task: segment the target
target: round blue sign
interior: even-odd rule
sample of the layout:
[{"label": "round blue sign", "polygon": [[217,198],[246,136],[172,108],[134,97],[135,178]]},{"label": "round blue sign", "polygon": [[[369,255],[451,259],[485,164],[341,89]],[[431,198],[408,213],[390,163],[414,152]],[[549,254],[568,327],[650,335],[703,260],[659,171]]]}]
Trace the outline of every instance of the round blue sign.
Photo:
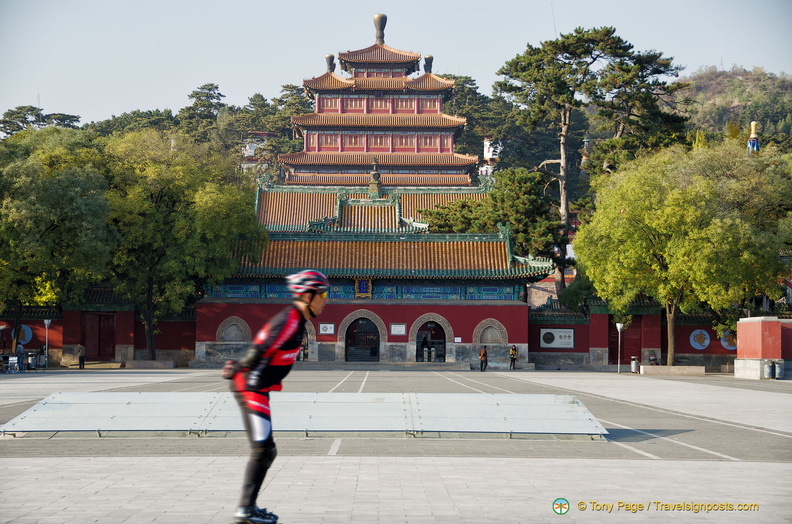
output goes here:
[{"label": "round blue sign", "polygon": [[704,350],[709,346],[710,342],[710,335],[705,331],[701,329],[697,329],[691,333],[690,338],[690,345],[695,349],[700,350]]},{"label": "round blue sign", "polygon": [[19,343],[23,345],[29,343],[32,339],[32,331],[29,326],[22,324],[20,332],[19,337]]},{"label": "round blue sign", "polygon": [[736,336],[729,331],[726,331],[720,339],[721,344],[725,349],[730,350],[737,350],[737,341]]}]

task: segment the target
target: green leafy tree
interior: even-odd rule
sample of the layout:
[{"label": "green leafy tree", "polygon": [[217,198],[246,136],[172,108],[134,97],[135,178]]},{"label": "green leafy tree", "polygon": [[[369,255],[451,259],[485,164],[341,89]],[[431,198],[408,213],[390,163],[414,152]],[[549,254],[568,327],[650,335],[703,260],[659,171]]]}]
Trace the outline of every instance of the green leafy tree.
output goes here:
[{"label": "green leafy tree", "polygon": [[209,142],[213,133],[217,128],[217,118],[221,110],[227,105],[221,102],[225,95],[220,93],[218,84],[208,83],[199,87],[188,95],[188,99],[192,100],[192,104],[180,110],[178,116],[180,129],[193,140],[199,142]]},{"label": "green leafy tree", "polygon": [[75,129],[80,120],[80,116],[61,113],[52,113],[45,115],[44,120],[47,125],[58,127]]},{"label": "green leafy tree", "polygon": [[314,112],[314,101],[309,98],[301,87],[292,84],[282,85],[281,96],[272,99],[272,103],[268,111],[262,106],[261,116],[262,129],[257,130],[275,133],[275,137],[268,138],[261,150],[262,161],[267,164],[267,171],[270,176],[275,177],[279,174],[279,168],[276,161],[278,155],[301,151],[304,142],[294,134],[291,117]]},{"label": "green leafy tree", "polygon": [[131,131],[137,131],[145,129],[156,129],[160,131],[170,131],[177,127],[178,122],[170,110],[136,110],[116,116],[106,120],[87,124],[86,128],[96,132],[104,136],[109,136],[116,133],[123,133]]},{"label": "green leafy tree", "polygon": [[482,156],[484,137],[493,137],[496,117],[492,114],[491,98],[479,92],[478,87],[475,80],[468,76],[446,75],[438,75],[444,78],[455,81],[453,96],[443,106],[443,113],[467,118],[467,123],[461,135],[455,142],[457,152],[470,155]]},{"label": "green leafy tree", "polygon": [[[22,305],[53,304],[59,301],[76,299],[89,284],[102,278],[116,239],[108,225],[109,205],[104,196],[107,186],[106,178],[100,170],[102,162],[101,149],[92,135],[83,131],[52,128],[18,132],[3,143],[7,153],[0,169],[0,302],[13,306],[16,312],[15,326],[20,326]],[[17,331],[14,337],[14,348],[18,337]]]},{"label": "green leafy tree", "polygon": [[421,210],[421,214],[426,217],[430,225],[430,231],[445,233],[467,232],[492,233],[498,232],[498,224],[508,225],[511,232],[515,254],[519,256],[550,254],[556,241],[554,234],[559,225],[553,218],[551,199],[543,191],[547,181],[541,173],[531,172],[524,168],[508,169],[495,172],[495,186],[485,199],[477,201],[461,199],[434,210]]},{"label": "green leafy tree", "polygon": [[32,106],[19,106],[13,109],[10,109],[4,112],[3,117],[0,121],[0,131],[9,136],[21,131],[34,127],[38,125],[43,125],[44,121],[42,109]]},{"label": "green leafy tree", "polygon": [[783,246],[779,239],[779,225],[790,209],[792,189],[788,160],[770,151],[760,156],[746,156],[743,144],[733,141],[713,147],[689,151],[675,147],[627,164],[610,176],[597,181],[597,209],[590,222],[582,225],[575,239],[575,253],[601,298],[606,299],[616,312],[624,313],[631,302],[642,292],[664,304],[668,329],[668,364],[673,366],[675,353],[674,325],[677,313],[692,311],[706,306],[716,310],[727,310],[757,294],[777,294],[777,280],[785,273],[780,257]]},{"label": "green leafy tree", "polygon": [[249,132],[264,131],[269,131],[267,121],[276,111],[276,107],[260,94],[257,93],[248,98],[248,104],[240,108],[234,108],[234,111],[227,111],[226,114],[229,119],[228,125],[234,129],[240,136],[245,137]]},{"label": "green leafy tree", "polygon": [[42,109],[32,106],[19,106],[5,112],[0,120],[0,132],[9,136],[24,130],[34,128],[40,128],[51,126],[69,128],[76,128],[80,120],[80,116],[60,113],[44,114]]},{"label": "green leafy tree", "polygon": [[[600,73],[608,64],[628,56],[632,49],[631,45],[616,35],[614,28],[604,27],[595,29],[577,28],[573,33],[562,35],[557,39],[544,42],[537,48],[529,44],[525,52],[506,63],[498,72],[506,78],[496,84],[496,88],[526,110],[522,115],[525,123],[533,127],[548,118],[555,122],[558,132],[558,158],[545,160],[536,169],[558,179],[559,201],[558,212],[562,225],[555,274],[556,290],[559,294],[565,285],[564,268],[567,263],[566,250],[570,222],[568,184],[573,170],[571,137],[573,112],[586,105],[587,101],[599,94]],[[559,167],[557,172],[545,168],[553,163]]]},{"label": "green leafy tree", "polygon": [[[502,96],[498,95],[491,97],[481,94],[475,80],[468,76],[440,75],[445,78],[455,81],[454,94],[443,106],[444,113],[467,118],[467,123],[460,136],[455,142],[456,151],[464,154],[482,156],[484,139],[489,138],[500,146],[498,165],[501,169],[539,165],[544,159],[554,155],[558,148],[558,137],[551,122],[546,121],[529,128],[521,122],[521,112],[519,107]],[[588,125],[584,115],[578,112],[572,116],[574,132],[585,129]]]},{"label": "green leafy tree", "polygon": [[670,79],[677,77],[682,68],[657,51],[631,52],[626,56],[607,64],[601,72],[598,88],[592,94],[591,109],[594,113],[590,135],[595,138],[597,143],[592,155],[594,171],[613,172],[621,162],[635,158],[637,153],[685,142],[687,113],[691,100],[677,94],[688,85],[683,82],[669,83]]},{"label": "green leafy tree", "polygon": [[109,139],[106,150],[111,157],[112,183],[108,195],[111,206],[111,221],[122,237],[111,264],[117,291],[135,303],[144,320],[149,358],[156,359],[153,335],[157,321],[163,316],[181,311],[206,282],[217,282],[232,275],[245,256],[260,255],[265,237],[255,214],[255,191],[252,183],[236,175],[232,158],[204,144],[196,144],[186,139],[152,130],[145,130]]},{"label": "green leafy tree", "polygon": [[429,231],[437,233],[480,233],[491,232],[482,219],[484,204],[483,200],[473,200],[460,198],[438,208],[429,210],[420,210],[421,215],[429,222]]}]

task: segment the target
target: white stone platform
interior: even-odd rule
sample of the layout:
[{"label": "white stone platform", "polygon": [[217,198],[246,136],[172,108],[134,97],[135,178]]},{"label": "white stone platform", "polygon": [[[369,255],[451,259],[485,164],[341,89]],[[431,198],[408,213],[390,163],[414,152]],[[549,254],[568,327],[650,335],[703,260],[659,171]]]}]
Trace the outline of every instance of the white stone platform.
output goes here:
[{"label": "white stone platform", "polygon": [[[342,434],[399,434],[412,437],[431,436],[498,434],[514,438],[528,438],[532,435],[577,435],[599,439],[608,432],[574,395],[514,394],[375,393],[294,393],[272,392],[271,401],[275,433],[294,432],[310,437],[335,436]],[[50,432],[92,432],[102,436],[110,432],[140,432],[163,431],[199,434],[244,431],[238,405],[231,393],[137,392],[72,393],[53,393],[0,428],[5,433]]]}]

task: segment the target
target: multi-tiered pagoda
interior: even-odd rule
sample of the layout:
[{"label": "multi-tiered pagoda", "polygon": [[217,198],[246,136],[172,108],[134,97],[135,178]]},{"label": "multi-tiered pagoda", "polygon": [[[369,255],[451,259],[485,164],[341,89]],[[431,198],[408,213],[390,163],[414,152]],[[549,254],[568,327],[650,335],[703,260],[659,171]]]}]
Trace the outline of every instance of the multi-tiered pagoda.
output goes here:
[{"label": "multi-tiered pagoda", "polygon": [[207,358],[239,342],[289,299],[282,276],[310,266],[326,273],[334,284],[326,312],[310,325],[305,358],[318,361],[453,362],[476,360],[480,346],[486,343],[496,354],[514,343],[527,358],[528,307],[524,300],[526,284],[544,278],[551,270],[550,260],[514,257],[507,228],[496,234],[431,234],[421,212],[459,199],[484,199],[490,187],[489,178],[477,179],[478,157],[454,153],[454,146],[467,121],[443,113],[443,103],[453,96],[454,82],[432,74],[432,56],[425,56],[421,75],[421,55],[392,48],[384,43],[385,15],[375,15],[376,41],[371,47],[337,54],[341,73],[336,73],[336,56],[327,55],[327,72],[302,84],[315,103],[316,112],[293,118],[294,129],[304,139],[304,151],[279,156],[283,178],[261,184],[258,201],[259,219],[270,231],[270,241],[259,259],[247,262],[232,283],[214,286],[198,308],[198,356]]}]

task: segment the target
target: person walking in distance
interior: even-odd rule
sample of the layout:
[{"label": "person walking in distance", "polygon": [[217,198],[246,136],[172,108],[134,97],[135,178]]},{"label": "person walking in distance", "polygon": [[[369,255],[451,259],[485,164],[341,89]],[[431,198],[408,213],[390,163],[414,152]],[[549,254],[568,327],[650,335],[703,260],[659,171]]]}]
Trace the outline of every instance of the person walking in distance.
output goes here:
[{"label": "person walking in distance", "polygon": [[22,344],[18,342],[16,350],[17,362],[18,372],[23,373],[25,370],[25,359],[26,353]]},{"label": "person walking in distance", "polygon": [[78,363],[79,369],[85,369],[85,356],[86,348],[79,342],[76,349],[76,355],[78,358]]},{"label": "person walking in distance", "polygon": [[488,358],[487,347],[485,344],[480,351],[480,356],[479,354],[480,362],[480,370],[481,372],[485,372],[487,368],[488,364]]},{"label": "person walking in distance", "polygon": [[282,390],[282,381],[290,371],[299,352],[306,332],[305,321],[321,314],[327,302],[327,293],[330,286],[327,276],[316,270],[305,270],[296,274],[286,277],[287,285],[293,297],[293,303],[271,318],[259,331],[250,348],[238,363],[227,362],[223,375],[231,379],[231,388],[240,407],[251,448],[251,453],[245,470],[240,505],[234,516],[236,524],[276,524],[278,516],[257,506],[257,498],[267,472],[277,454],[272,432],[269,392]]},{"label": "person walking in distance", "polygon": [[516,361],[518,357],[518,351],[516,347],[516,345],[512,345],[509,351],[510,365],[509,369],[511,370],[515,370],[516,368]]}]

